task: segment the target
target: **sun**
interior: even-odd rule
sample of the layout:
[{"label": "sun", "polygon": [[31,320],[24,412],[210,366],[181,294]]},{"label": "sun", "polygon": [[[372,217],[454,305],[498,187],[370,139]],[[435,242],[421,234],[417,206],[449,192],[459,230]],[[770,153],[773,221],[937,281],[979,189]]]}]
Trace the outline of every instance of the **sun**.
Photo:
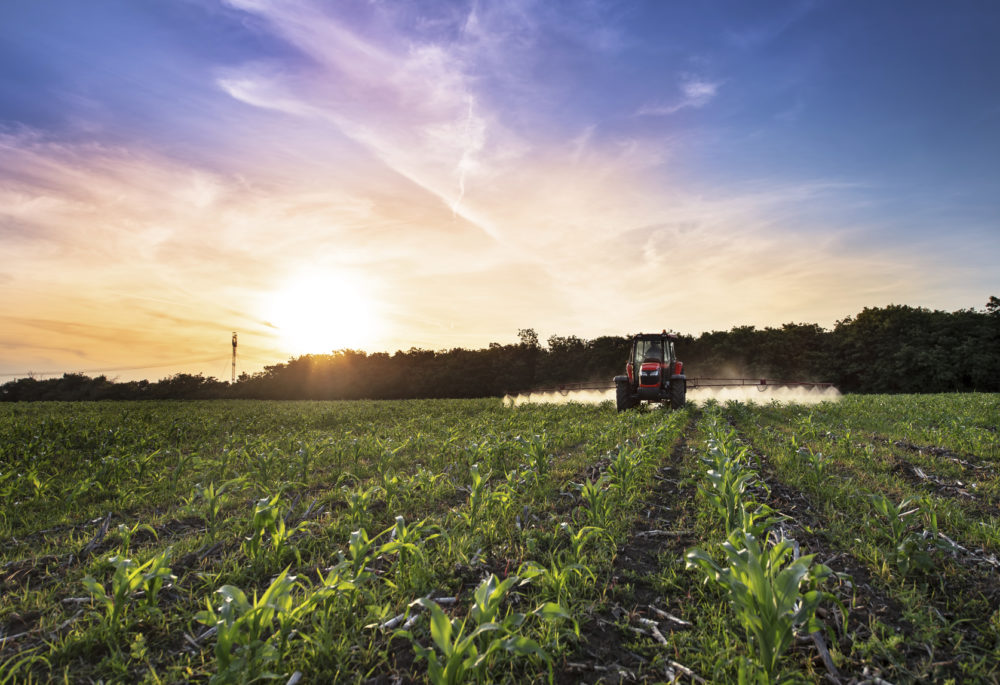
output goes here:
[{"label": "sun", "polygon": [[265,297],[264,314],[267,321],[276,328],[281,346],[290,354],[328,353],[336,349],[363,348],[372,343],[377,333],[378,319],[373,302],[366,292],[365,284],[357,278],[334,272],[317,272],[295,276]]}]

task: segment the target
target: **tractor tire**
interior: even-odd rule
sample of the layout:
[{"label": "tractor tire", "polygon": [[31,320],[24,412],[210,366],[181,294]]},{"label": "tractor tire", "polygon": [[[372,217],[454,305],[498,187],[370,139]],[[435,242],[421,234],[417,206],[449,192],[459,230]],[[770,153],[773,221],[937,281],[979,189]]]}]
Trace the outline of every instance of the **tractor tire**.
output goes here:
[{"label": "tractor tire", "polygon": [[631,398],[629,384],[620,382],[616,384],[616,405],[618,413],[635,407],[636,401]]},{"label": "tractor tire", "polygon": [[683,408],[686,402],[686,380],[675,380],[670,383],[669,397],[671,409],[676,410]]}]

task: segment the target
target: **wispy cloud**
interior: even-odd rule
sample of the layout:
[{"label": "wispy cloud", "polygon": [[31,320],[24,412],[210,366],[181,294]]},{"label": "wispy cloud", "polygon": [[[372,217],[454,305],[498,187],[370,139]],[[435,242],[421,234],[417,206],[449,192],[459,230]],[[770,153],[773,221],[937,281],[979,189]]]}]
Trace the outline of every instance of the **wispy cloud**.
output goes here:
[{"label": "wispy cloud", "polygon": [[278,110],[294,116],[327,121],[392,169],[437,196],[448,207],[457,213],[471,176],[479,172],[495,129],[477,101],[460,47],[438,42],[417,42],[401,35],[381,36],[387,40],[370,40],[347,28],[346,21],[326,7],[304,3],[239,2],[232,4],[265,18],[281,36],[310,57],[318,67],[289,73],[277,66],[247,65],[219,79],[219,86],[235,98],[252,105]]},{"label": "wispy cloud", "polygon": [[681,97],[677,101],[667,104],[649,104],[642,106],[636,114],[643,116],[659,116],[673,114],[683,109],[692,108],[696,109],[704,107],[716,97],[721,86],[722,82],[709,80],[693,74],[685,74],[680,77],[679,88]]}]

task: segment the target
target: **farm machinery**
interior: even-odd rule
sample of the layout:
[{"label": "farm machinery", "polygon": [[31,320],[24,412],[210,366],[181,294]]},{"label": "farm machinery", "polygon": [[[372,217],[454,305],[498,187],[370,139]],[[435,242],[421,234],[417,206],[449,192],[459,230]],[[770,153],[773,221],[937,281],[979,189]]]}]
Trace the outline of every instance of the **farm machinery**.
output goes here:
[{"label": "farm machinery", "polygon": [[683,363],[677,359],[674,344],[677,336],[665,332],[658,334],[638,334],[632,337],[631,353],[626,364],[626,374],[614,377],[617,410],[622,411],[635,407],[643,400],[662,403],[667,402],[674,409],[682,407],[686,401],[687,379],[683,372]]},{"label": "farm machinery", "polygon": [[685,406],[687,390],[697,388],[753,387],[762,392],[770,388],[788,387],[821,388],[831,388],[833,383],[821,382],[739,378],[689,378],[685,375],[683,363],[677,359],[675,347],[676,335],[664,332],[649,334],[643,333],[632,336],[630,353],[625,366],[625,374],[613,377],[613,385],[601,382],[591,383],[572,383],[531,391],[535,393],[557,392],[568,396],[570,392],[587,390],[604,391],[615,389],[617,410],[623,411],[637,407],[643,401],[667,404],[674,410]]}]

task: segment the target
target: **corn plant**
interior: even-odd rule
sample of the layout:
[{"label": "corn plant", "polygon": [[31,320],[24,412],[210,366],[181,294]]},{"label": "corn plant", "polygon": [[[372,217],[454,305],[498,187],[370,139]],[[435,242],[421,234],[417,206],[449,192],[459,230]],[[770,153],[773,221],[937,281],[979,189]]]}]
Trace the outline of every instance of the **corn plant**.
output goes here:
[{"label": "corn plant", "polygon": [[344,556],[343,552],[338,551],[339,565],[350,571],[349,579],[355,588],[360,588],[375,576],[368,567],[377,556],[380,548],[375,544],[378,539],[385,531],[371,539],[363,528],[350,533],[348,545],[348,555]]},{"label": "corn plant", "polygon": [[195,485],[195,494],[187,503],[200,507],[200,514],[206,524],[210,539],[214,539],[217,533],[220,521],[221,510],[228,502],[230,490],[236,485],[242,482],[242,477],[225,482],[217,488],[213,482],[204,487],[199,483]]},{"label": "corn plant", "polygon": [[532,474],[536,484],[542,481],[548,474],[550,469],[551,461],[545,446],[547,436],[543,433],[542,435],[532,435],[529,440],[521,436],[515,437],[515,440],[524,451],[524,453],[528,460],[529,472]]},{"label": "corn plant", "polygon": [[810,467],[812,474],[817,482],[822,479],[830,458],[820,452],[816,452],[810,448],[804,447],[796,449],[796,454]]},{"label": "corn plant", "polygon": [[813,564],[814,554],[792,559],[794,546],[790,540],[782,540],[769,548],[761,545],[753,535],[745,535],[722,544],[729,567],[721,567],[709,554],[698,548],[691,548],[685,555],[687,569],[698,569],[728,592],[728,598],[747,634],[752,648],[756,648],[757,663],[764,670],[758,680],[761,684],[774,682],[780,657],[792,643],[796,631],[810,633],[823,627],[814,615],[821,601],[834,595],[816,589],[833,572],[823,564]]},{"label": "corn plant", "polygon": [[583,510],[591,526],[603,529],[607,527],[613,515],[613,504],[610,491],[605,487],[609,482],[607,474],[603,474],[596,481],[586,481],[581,484],[575,485],[585,505]]},{"label": "corn plant", "polygon": [[346,500],[348,507],[348,517],[353,525],[362,526],[366,521],[368,512],[375,497],[381,489],[377,486],[372,486],[365,489],[359,488],[351,490],[345,487],[346,495]]},{"label": "corn plant", "polygon": [[13,501],[14,494],[18,486],[18,481],[14,477],[18,474],[13,468],[0,473],[0,498],[4,501]]},{"label": "corn plant", "polygon": [[777,514],[768,505],[756,502],[748,493],[750,488],[758,483],[758,476],[748,466],[748,448],[737,443],[734,431],[725,432],[715,423],[708,430],[715,436],[709,440],[707,454],[701,460],[711,467],[706,473],[707,482],[698,483],[698,490],[715,509],[722,521],[727,539],[735,535],[749,534],[758,537],[764,536],[769,528],[786,517]]},{"label": "corn plant", "polygon": [[120,619],[124,617],[134,594],[144,591],[144,602],[151,610],[156,608],[157,596],[165,581],[176,579],[167,565],[170,554],[169,549],[142,564],[120,556],[109,557],[108,562],[116,569],[111,581],[111,591],[107,592],[106,587],[88,574],[82,581],[95,603],[103,607],[107,624],[116,630],[119,625]]},{"label": "corn plant", "polygon": [[[589,581],[595,580],[596,576],[593,570],[587,566],[576,562],[568,550],[562,548],[551,555],[548,566],[544,566],[532,561],[526,562],[519,567],[517,575],[521,577],[534,579],[541,588],[543,596],[554,596],[556,602],[561,603],[568,597],[570,588],[575,579],[584,578]],[[550,591],[547,595],[545,589]]]},{"label": "corn plant", "polygon": [[802,435],[807,439],[815,439],[817,435],[817,427],[814,423],[813,418],[813,414],[809,413],[802,416],[797,422],[796,431]]},{"label": "corn plant", "polygon": [[636,450],[621,448],[608,466],[611,484],[619,489],[628,499],[638,487],[640,478],[641,454]]},{"label": "corn plant", "polygon": [[142,531],[146,531],[152,534],[158,540],[158,536],[155,530],[151,525],[143,523],[138,523],[131,527],[131,528],[125,524],[119,524],[117,529],[121,540],[121,552],[122,556],[128,555],[132,536],[136,533]]},{"label": "corn plant", "polygon": [[32,465],[29,470],[21,476],[21,480],[29,486],[25,489],[29,491],[31,501],[38,501],[45,497],[48,492],[52,489],[52,483],[55,476],[46,476],[40,473],[36,465]]},{"label": "corn plant", "polygon": [[421,568],[425,566],[426,556],[423,545],[427,542],[441,536],[441,532],[425,533],[437,528],[426,523],[426,519],[410,524],[406,524],[403,516],[397,516],[393,527],[389,532],[389,540],[378,548],[376,555],[387,554],[397,554],[397,586],[412,568]]},{"label": "corn plant", "polygon": [[259,598],[255,594],[251,602],[243,591],[233,585],[224,585],[215,592],[222,599],[217,610],[210,600],[206,600],[206,609],[196,614],[195,619],[202,624],[217,629],[215,650],[217,673],[211,678],[214,683],[229,683],[248,682],[256,679],[278,678],[279,674],[270,671],[278,662],[294,626],[311,607],[309,601],[295,605],[293,591],[297,584],[294,576],[290,576],[286,567]]},{"label": "corn plant", "polygon": [[[545,661],[551,674],[551,658],[537,642],[518,632],[528,616],[522,613],[502,611],[508,593],[516,584],[523,584],[528,581],[513,575],[501,582],[492,574],[477,587],[470,610],[463,619],[449,619],[437,603],[422,597],[411,604],[411,608],[421,606],[429,612],[431,638],[437,649],[422,647],[410,631],[403,630],[396,633],[411,640],[418,658],[427,660],[429,680],[436,685],[450,685],[465,682],[468,674],[478,674],[494,654],[503,651],[513,656],[535,656]],[[559,604],[549,602],[541,605],[531,613],[545,620],[570,617]]]},{"label": "corn plant", "polygon": [[307,485],[311,471],[310,468],[317,454],[318,450],[314,444],[303,442],[299,442],[299,447],[296,453],[299,468],[298,477],[298,482],[303,485]]},{"label": "corn plant", "polygon": [[459,513],[470,529],[475,529],[479,522],[480,515],[487,497],[487,492],[486,483],[489,477],[489,472],[485,477],[480,473],[478,464],[473,464],[469,470],[471,482],[469,488],[469,500],[467,510]]},{"label": "corn plant", "polygon": [[395,473],[392,473],[390,468],[386,468],[379,471],[379,476],[382,490],[385,494],[386,506],[390,511],[396,507],[399,493],[402,492],[405,485],[405,480]]},{"label": "corn plant", "polygon": [[570,548],[574,560],[580,562],[584,561],[585,557],[584,550],[585,545],[593,538],[597,538],[604,537],[610,540],[613,540],[604,529],[594,526],[585,526],[575,531],[569,523],[564,522],[559,524],[559,530],[567,535],[570,543]]},{"label": "corn plant", "polygon": [[[872,506],[879,515],[878,522],[884,535],[889,538],[893,550],[890,557],[893,563],[904,576],[915,570],[928,571],[933,569],[934,563],[928,551],[925,539],[921,532],[922,528],[920,524],[925,508],[917,498],[904,499],[897,507],[886,495],[876,494],[869,497]],[[931,508],[932,515],[932,525],[936,531],[936,516]]]},{"label": "corn plant", "polygon": [[[265,497],[256,503],[252,526],[252,534],[244,540],[244,550],[248,557],[256,561],[265,560],[269,553],[274,561],[280,561],[291,537],[310,526],[311,522],[303,521],[289,530],[282,515],[281,500],[280,493],[269,498]],[[301,563],[300,553],[295,549],[296,558]]]}]

